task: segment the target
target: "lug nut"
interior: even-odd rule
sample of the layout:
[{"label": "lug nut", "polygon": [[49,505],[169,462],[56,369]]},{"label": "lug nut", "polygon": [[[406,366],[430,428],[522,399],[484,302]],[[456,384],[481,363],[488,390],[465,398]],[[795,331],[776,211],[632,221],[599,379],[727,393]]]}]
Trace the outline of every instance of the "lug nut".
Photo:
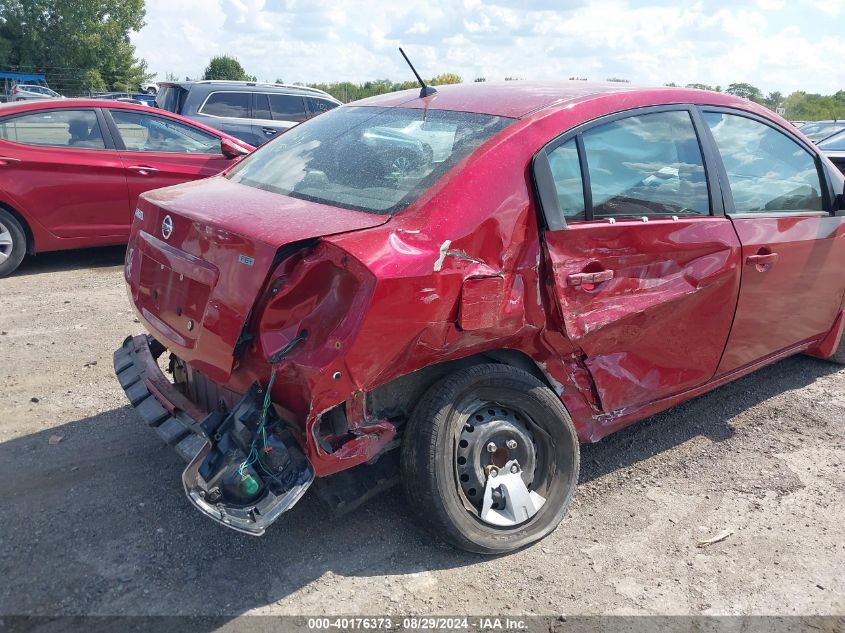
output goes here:
[{"label": "lug nut", "polygon": [[512,439],[508,439],[506,443],[507,448],[512,450],[517,448],[517,444],[516,440]]},{"label": "lug nut", "polygon": [[517,464],[513,464],[511,467],[511,473],[515,474],[519,472],[519,467]]},{"label": "lug nut", "polygon": [[489,442],[486,448],[487,448],[488,452],[493,453],[498,449],[497,445],[493,442]]},{"label": "lug nut", "polygon": [[495,468],[491,468],[489,472],[489,476],[492,477],[496,477],[498,474],[498,470]]}]

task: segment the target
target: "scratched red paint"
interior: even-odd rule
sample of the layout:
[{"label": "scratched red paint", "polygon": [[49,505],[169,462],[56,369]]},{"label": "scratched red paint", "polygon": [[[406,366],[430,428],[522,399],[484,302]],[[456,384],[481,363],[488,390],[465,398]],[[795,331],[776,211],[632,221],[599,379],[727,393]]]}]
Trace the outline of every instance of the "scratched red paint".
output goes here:
[{"label": "scratched red paint", "polygon": [[[125,271],[132,301],[146,328],[181,359],[230,391],[243,394],[254,381],[266,384],[270,370],[267,358],[304,329],[309,335],[280,366],[272,396],[300,429],[299,440],[320,477],[371,459],[396,435],[394,426],[368,409],[366,393],[424,367],[497,350],[517,350],[532,360],[567,407],[582,441],[591,441],[788,354],[803,351],[830,353],[841,336],[845,277],[841,273],[845,235],[841,216],[734,221],[722,216],[657,220],[643,224],[588,222],[542,233],[529,167],[534,154],[552,138],[584,122],[627,109],[671,103],[695,103],[740,108],[786,126],[768,110],[731,96],[678,89],[635,90],[629,87],[515,82],[511,85],[444,87],[434,98],[414,99],[405,93],[366,100],[362,105],[471,111],[519,118],[435,183],[413,205],[390,218],[285,197],[218,178],[144,194],[140,203],[145,218],[134,223]],[[321,414],[345,402],[351,435],[327,453],[315,436]],[[744,258],[766,244],[784,254],[770,278],[749,270]],[[592,288],[569,285],[569,274],[611,269],[615,277]],[[237,360],[232,352],[245,324],[257,334]],[[175,235],[165,244],[159,230],[165,214],[173,218]],[[302,241],[302,248],[273,263],[279,247]],[[790,311],[807,316],[797,328],[788,329]]]}]

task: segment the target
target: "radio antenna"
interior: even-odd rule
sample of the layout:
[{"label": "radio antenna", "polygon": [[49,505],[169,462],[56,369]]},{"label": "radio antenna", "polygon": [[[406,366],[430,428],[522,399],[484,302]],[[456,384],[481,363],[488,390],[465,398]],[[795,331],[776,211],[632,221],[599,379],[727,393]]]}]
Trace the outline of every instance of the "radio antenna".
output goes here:
[{"label": "radio antenna", "polygon": [[421,87],[420,94],[420,98],[424,98],[436,94],[437,90],[433,87],[427,86],[401,47],[398,48],[400,52],[416,77]]}]

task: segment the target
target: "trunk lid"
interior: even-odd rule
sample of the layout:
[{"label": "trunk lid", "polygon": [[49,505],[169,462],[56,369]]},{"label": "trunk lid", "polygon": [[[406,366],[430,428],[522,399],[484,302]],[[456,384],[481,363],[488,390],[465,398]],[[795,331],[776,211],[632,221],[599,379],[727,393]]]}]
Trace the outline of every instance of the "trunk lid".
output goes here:
[{"label": "trunk lid", "polygon": [[181,358],[217,382],[225,382],[232,373],[234,359],[233,352],[246,322],[280,250],[287,245],[329,235],[370,228],[384,224],[389,217],[338,208],[288,197],[233,183],[222,177],[213,178],[149,192],[139,198],[128,251],[125,274],[134,307],[149,330]]}]

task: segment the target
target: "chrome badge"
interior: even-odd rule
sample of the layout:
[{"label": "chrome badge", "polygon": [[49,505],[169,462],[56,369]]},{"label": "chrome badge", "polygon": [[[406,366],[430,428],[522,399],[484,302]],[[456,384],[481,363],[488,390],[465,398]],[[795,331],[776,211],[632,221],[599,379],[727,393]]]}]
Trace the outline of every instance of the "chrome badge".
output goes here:
[{"label": "chrome badge", "polygon": [[166,241],[172,235],[173,229],[173,222],[171,216],[167,215],[164,219],[162,223],[161,230],[162,236]]}]

